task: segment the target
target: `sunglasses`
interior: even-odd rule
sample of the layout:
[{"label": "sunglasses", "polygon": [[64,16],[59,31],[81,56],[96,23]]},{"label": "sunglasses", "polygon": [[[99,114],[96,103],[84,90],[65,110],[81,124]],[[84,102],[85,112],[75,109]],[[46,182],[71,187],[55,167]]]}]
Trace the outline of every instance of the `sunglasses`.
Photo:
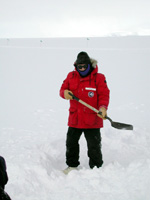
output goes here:
[{"label": "sunglasses", "polygon": [[77,65],[77,67],[79,70],[83,68],[86,69],[87,69],[88,65],[84,64],[85,65]]}]

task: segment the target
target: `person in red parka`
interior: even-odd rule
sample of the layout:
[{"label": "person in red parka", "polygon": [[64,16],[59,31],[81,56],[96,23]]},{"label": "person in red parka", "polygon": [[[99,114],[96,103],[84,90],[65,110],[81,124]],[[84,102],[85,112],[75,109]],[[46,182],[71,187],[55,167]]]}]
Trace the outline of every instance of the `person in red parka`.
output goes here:
[{"label": "person in red parka", "polygon": [[[96,60],[89,57],[89,55],[85,52],[80,52],[77,56],[77,58],[74,64],[75,70],[69,73],[63,83],[60,90],[60,96],[65,99],[70,100],[69,116],[68,121],[68,129],[66,143],[66,163],[68,166],[64,171],[65,175],[66,174],[73,169],[77,169],[80,163],[79,160],[79,138],[83,132],[87,142],[89,162],[90,169],[96,167],[98,168],[102,166],[103,162],[101,148],[101,137],[100,130],[103,126],[103,120],[107,114],[107,110],[109,102],[109,88],[108,90],[106,79],[104,75],[98,72],[98,68]],[[101,111],[101,115],[94,114],[96,113],[77,101],[72,99],[72,97],[67,93],[70,92],[80,99],[84,101],[97,109]]]}]

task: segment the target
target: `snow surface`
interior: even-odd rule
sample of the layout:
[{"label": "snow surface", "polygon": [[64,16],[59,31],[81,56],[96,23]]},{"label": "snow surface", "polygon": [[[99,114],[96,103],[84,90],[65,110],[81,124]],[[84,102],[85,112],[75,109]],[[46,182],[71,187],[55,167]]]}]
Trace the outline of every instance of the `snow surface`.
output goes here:
[{"label": "snow surface", "polygon": [[[150,200],[150,125],[149,121],[150,117],[150,110],[149,106],[150,96],[149,84],[150,78],[149,55],[150,57],[150,37],[135,37],[92,38],[88,38],[38,39],[0,39],[0,89],[1,93],[0,116],[0,154],[6,159],[9,178],[9,182],[6,186],[6,190],[14,200],[19,200],[23,199],[32,200],[38,200],[42,199],[49,200],[76,200],[80,199],[85,200],[105,200]],[[60,171],[66,167],[65,160],[65,143],[69,103],[59,97],[59,89],[68,72],[73,70],[73,64],[78,53],[83,50],[87,51],[90,56],[98,60],[99,72],[104,73],[106,76],[111,95],[108,115],[115,121],[132,124],[134,127],[134,131],[120,130],[112,128],[109,121],[104,122],[105,127],[101,130],[102,134],[102,147],[104,163],[103,167],[99,169],[95,168],[91,170],[88,165],[87,148],[83,135],[80,140],[81,148],[80,159],[81,165],[79,171],[73,171],[66,176]]]}]

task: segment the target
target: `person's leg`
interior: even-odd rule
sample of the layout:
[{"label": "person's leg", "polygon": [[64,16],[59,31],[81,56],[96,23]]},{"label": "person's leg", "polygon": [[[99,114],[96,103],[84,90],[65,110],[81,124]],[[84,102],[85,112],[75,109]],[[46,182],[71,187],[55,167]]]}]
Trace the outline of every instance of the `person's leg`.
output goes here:
[{"label": "person's leg", "polygon": [[80,129],[69,127],[68,129],[66,143],[66,164],[70,167],[76,167],[80,164],[79,159],[79,140],[82,133],[82,129]]},{"label": "person's leg", "polygon": [[84,134],[87,142],[88,150],[89,164],[90,168],[94,168],[95,166],[98,167],[98,168],[102,166],[103,162],[102,158],[101,145],[101,138],[100,129],[84,129]]}]

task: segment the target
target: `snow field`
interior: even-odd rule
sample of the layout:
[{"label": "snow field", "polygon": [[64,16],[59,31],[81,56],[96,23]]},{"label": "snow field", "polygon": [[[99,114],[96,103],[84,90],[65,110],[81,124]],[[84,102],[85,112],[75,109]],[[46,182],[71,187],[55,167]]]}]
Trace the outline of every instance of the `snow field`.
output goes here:
[{"label": "snow field", "polygon": [[[82,40],[72,39],[72,49],[70,46],[70,40],[64,39],[62,44],[55,40],[51,41],[52,46],[34,46],[30,47],[21,45],[19,40],[14,41],[6,46],[0,46],[0,88],[1,92],[0,119],[0,154],[6,159],[9,177],[9,181],[6,186],[6,190],[14,200],[26,199],[29,200],[38,200],[44,197],[45,200],[56,200],[60,199],[69,200],[76,200],[80,199],[85,200],[97,200],[101,199],[110,200],[149,200],[150,196],[150,147],[149,102],[150,98],[149,87],[149,55],[150,51],[149,44],[149,38],[140,37],[138,38],[130,37],[132,38],[109,38],[109,41],[105,38],[90,40],[88,47]],[[81,165],[79,171],[73,171],[66,176],[60,171],[66,167],[65,160],[65,142],[67,127],[68,109],[69,103],[59,97],[59,87],[69,71],[73,70],[73,63],[76,58],[76,54],[83,50],[87,51],[90,56],[98,60],[99,72],[105,73],[111,93],[108,115],[115,121],[132,124],[134,127],[134,131],[119,130],[112,128],[109,121],[104,121],[105,127],[101,130],[102,138],[102,148],[104,163],[103,167],[99,169],[95,168],[93,170],[89,169],[86,143],[83,135],[79,143],[81,151],[80,156]],[[42,43],[46,45],[48,42]]]}]

